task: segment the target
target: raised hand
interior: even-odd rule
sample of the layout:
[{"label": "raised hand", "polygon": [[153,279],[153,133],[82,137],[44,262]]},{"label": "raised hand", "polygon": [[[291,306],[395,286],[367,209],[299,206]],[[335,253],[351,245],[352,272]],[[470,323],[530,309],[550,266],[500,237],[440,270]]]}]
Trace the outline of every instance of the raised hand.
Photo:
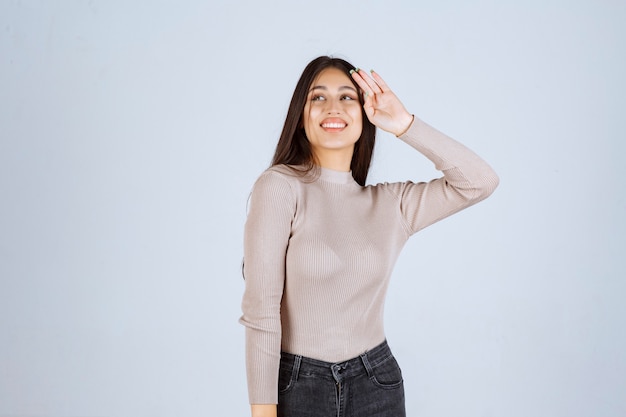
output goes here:
[{"label": "raised hand", "polygon": [[362,90],[364,97],[364,110],[369,120],[376,126],[397,136],[405,132],[410,126],[413,120],[413,116],[407,111],[402,103],[387,85],[383,79],[375,72],[371,70],[371,76],[362,70],[357,69],[350,72],[352,77]]}]

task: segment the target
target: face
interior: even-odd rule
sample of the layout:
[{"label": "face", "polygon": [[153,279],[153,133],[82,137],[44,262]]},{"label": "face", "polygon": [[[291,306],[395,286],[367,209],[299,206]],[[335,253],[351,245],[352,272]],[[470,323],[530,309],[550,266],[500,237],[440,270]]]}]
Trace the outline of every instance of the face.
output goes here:
[{"label": "face", "polygon": [[354,145],[360,137],[362,129],[362,109],[359,99],[359,93],[346,73],[336,68],[327,68],[321,72],[313,82],[309,90],[307,101],[303,113],[303,122],[305,131],[313,152],[318,160],[328,157],[332,154],[345,154],[346,158],[351,158],[354,149]]}]

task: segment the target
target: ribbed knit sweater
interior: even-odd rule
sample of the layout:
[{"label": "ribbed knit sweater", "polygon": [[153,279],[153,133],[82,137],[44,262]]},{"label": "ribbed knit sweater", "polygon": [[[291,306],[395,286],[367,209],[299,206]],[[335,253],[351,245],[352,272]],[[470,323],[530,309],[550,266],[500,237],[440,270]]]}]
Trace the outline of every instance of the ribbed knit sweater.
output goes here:
[{"label": "ribbed knit sweater", "polygon": [[250,199],[244,239],[244,273],[246,286],[243,298],[241,323],[246,326],[246,358],[250,404],[276,404],[278,396],[278,371],[281,351],[331,362],[340,362],[357,356],[384,341],[383,316],[384,301],[391,273],[401,249],[412,234],[487,197],[498,185],[498,177],[484,161],[464,146],[416,118],[407,132],[400,138],[432,161],[444,177],[427,182],[406,182],[359,186],[350,173],[320,168],[302,177],[286,166],[274,166],[263,173],[254,185]]}]

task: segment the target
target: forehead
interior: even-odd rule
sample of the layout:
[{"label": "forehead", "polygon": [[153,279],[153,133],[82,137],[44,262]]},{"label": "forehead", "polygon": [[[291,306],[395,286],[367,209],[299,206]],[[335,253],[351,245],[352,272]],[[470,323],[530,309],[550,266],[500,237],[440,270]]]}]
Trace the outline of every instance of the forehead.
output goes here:
[{"label": "forehead", "polygon": [[353,86],[352,80],[350,78],[345,72],[337,68],[331,67],[323,70],[318,74],[311,84],[311,88],[318,86],[339,86],[337,85],[346,86]]}]

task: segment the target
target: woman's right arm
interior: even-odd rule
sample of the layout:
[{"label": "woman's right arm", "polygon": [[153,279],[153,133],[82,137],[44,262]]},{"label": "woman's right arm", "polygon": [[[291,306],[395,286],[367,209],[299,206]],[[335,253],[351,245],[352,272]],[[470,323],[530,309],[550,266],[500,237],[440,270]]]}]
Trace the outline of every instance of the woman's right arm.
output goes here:
[{"label": "woman's right arm", "polygon": [[277,406],[273,404],[251,404],[251,417],[277,417]]},{"label": "woman's right arm", "polygon": [[275,416],[278,399],[278,379],[281,344],[281,325],[280,308],[285,278],[285,257],[295,211],[295,196],[287,179],[280,173],[273,171],[266,171],[255,183],[249,202],[249,210],[244,233],[244,266],[245,290],[242,302],[243,314],[240,321],[246,328],[246,363],[248,382],[249,401],[252,406],[253,416]]}]

